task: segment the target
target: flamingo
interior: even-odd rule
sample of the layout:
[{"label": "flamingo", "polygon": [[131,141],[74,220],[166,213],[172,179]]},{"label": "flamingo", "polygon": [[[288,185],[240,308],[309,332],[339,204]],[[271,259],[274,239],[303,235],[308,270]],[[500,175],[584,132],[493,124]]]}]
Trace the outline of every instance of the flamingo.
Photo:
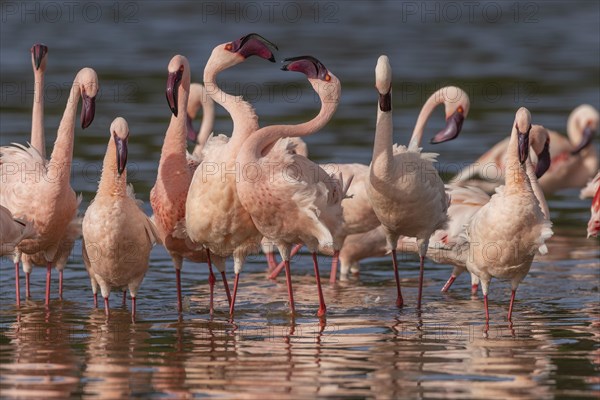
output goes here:
[{"label": "flamingo", "polygon": [[[153,212],[153,219],[160,239],[172,258],[176,274],[178,312],[182,313],[181,284],[180,272],[183,265],[183,257],[193,262],[204,263],[209,261],[205,251],[194,246],[185,233],[176,231],[183,223],[185,216],[185,204],[192,177],[193,170],[189,167],[186,154],[187,116],[185,112],[179,113],[179,110],[186,110],[189,96],[191,75],[189,63],[186,57],[177,54],[170,61],[168,67],[168,77],[166,95],[172,114],[162,147],[156,182],[150,193],[150,201]],[[225,277],[225,260],[218,257],[213,257],[213,261],[221,273],[229,300],[229,291]],[[214,277],[211,265],[209,262],[209,282],[211,287],[210,308],[212,312]]]},{"label": "flamingo", "polygon": [[[550,130],[551,153],[552,165],[549,171],[538,181],[545,194],[551,194],[559,190],[569,188],[581,188],[598,172],[598,155],[596,146],[590,146],[599,125],[599,113],[593,106],[585,104],[579,106],[572,111],[568,119],[567,126],[568,139],[555,131]],[[505,164],[504,157],[507,151],[510,138],[506,138],[493,147],[483,155],[474,163],[464,168],[451,180],[451,184],[461,184],[476,185],[490,190],[504,182]]]},{"label": "flamingo", "polygon": [[136,200],[132,185],[127,185],[127,172],[126,167],[128,152],[129,126],[124,118],[116,117],[110,127],[110,136],[106,153],[103,162],[102,172],[96,196],[87,209],[82,223],[83,235],[82,249],[84,262],[89,274],[95,301],[97,304],[97,288],[99,284],[104,299],[106,316],[109,316],[109,297],[111,289],[127,287],[130,291],[132,306],[132,320],[135,320],[137,292],[147,271],[151,249],[158,239],[158,235],[152,223],[141,208],[141,201]]},{"label": "flamingo", "polygon": [[[0,206],[0,256],[12,255],[14,256],[17,246],[21,240],[35,236],[35,230],[31,222],[13,217],[12,213],[6,207]],[[17,293],[20,292],[18,286],[16,289]],[[19,282],[17,277],[16,284]],[[18,269],[16,272],[18,277]]]},{"label": "flamingo", "polygon": [[318,115],[310,121],[297,125],[274,125],[257,130],[244,143],[237,158],[239,166],[252,166],[254,172],[249,172],[237,185],[239,199],[251,216],[260,233],[269,240],[275,242],[284,262],[291,312],[295,310],[291,280],[289,259],[292,244],[304,243],[312,254],[319,298],[318,316],[323,316],[327,311],[321,287],[316,252],[320,248],[327,248],[332,252],[339,249],[339,231],[343,222],[342,203],[344,192],[342,180],[330,176],[320,167],[303,156],[284,151],[288,143],[277,139],[310,135],[319,130],[331,119],[338,105],[341,88],[339,80],[318,60],[310,56],[287,58],[282,69],[288,71],[297,71],[305,74],[321,100],[321,109]]},{"label": "flamingo", "polygon": [[235,281],[229,315],[233,315],[240,273],[247,254],[257,248],[260,243],[262,236],[255,226],[250,215],[241,204],[236,191],[236,181],[240,175],[235,161],[242,145],[251,132],[258,130],[258,118],[252,106],[241,98],[224,93],[216,84],[216,77],[219,72],[243,62],[249,57],[255,55],[261,58],[274,62],[274,57],[271,49],[277,47],[258,34],[249,34],[237,40],[216,46],[207,62],[204,72],[204,83],[211,97],[228,111],[233,121],[233,131],[230,140],[221,135],[211,138],[206,144],[201,163],[195,172],[190,185],[185,206],[185,232],[193,242],[205,248],[207,252],[223,258],[233,255],[234,263]]},{"label": "flamingo", "polygon": [[[418,303],[418,309],[421,305],[424,261],[431,234],[437,230],[445,227],[448,219],[447,210],[449,202],[445,190],[444,185],[433,164],[437,155],[429,153],[421,153],[420,145],[426,118],[421,112],[408,147],[393,145],[393,133],[391,109],[391,69],[387,56],[380,56],[376,68],[376,87],[379,93],[379,103],[374,147],[367,192],[374,211],[385,230],[388,249],[391,251],[397,290],[397,307],[403,306],[403,302],[396,258],[396,245],[399,235],[416,237],[420,256],[420,269]],[[436,135],[431,142],[438,143],[455,138],[461,128],[468,109],[462,106],[461,102],[467,100],[453,97],[455,110],[448,118],[446,129]],[[444,101],[447,113],[451,109],[450,102]],[[436,105],[425,106],[430,112]]]},{"label": "flamingo", "polygon": [[[47,65],[48,47],[42,44],[34,44],[31,49],[32,64],[34,75],[34,98],[32,112],[31,146],[38,151],[44,160],[46,160],[44,121],[44,75]],[[76,215],[71,221],[68,226],[64,236],[61,240],[57,253],[52,261],[56,269],[59,273],[59,298],[62,299],[63,285],[63,271],[74,246],[75,241],[81,235],[81,219]],[[34,254],[22,254],[21,258],[26,281],[26,298],[30,298],[30,276],[33,266],[38,266],[45,267],[47,263],[44,252],[38,252]],[[77,207],[78,209],[82,199],[80,194],[77,199]]]},{"label": "flamingo", "polygon": [[600,230],[600,173],[598,173],[594,179],[593,183],[596,187],[591,207],[591,213],[590,218],[588,223],[587,234],[588,239],[590,236],[597,237]]},{"label": "flamingo", "polygon": [[[17,144],[0,148],[0,173],[3,184],[0,189],[0,204],[6,207],[18,218],[27,218],[33,221],[37,237],[24,240],[17,246],[20,252],[27,254],[43,253],[47,265],[45,305],[49,305],[51,267],[69,225],[77,215],[77,198],[70,184],[70,171],[73,153],[74,139],[74,127],[78,102],[82,98],[81,124],[84,129],[90,125],[93,120],[95,111],[95,99],[98,89],[97,75],[92,68],[84,68],[78,72],[73,82],[63,117],[60,123],[53,151],[49,161],[44,160],[39,151],[32,147],[27,147]],[[18,272],[18,258],[15,267]]]},{"label": "flamingo", "polygon": [[590,198],[594,197],[596,192],[600,186],[600,171],[598,171],[598,173],[593,178],[589,180],[585,187],[581,190],[580,195],[580,199]]},{"label": "flamingo", "polygon": [[512,312],[516,290],[530,269],[536,251],[546,255],[547,249],[545,243],[553,234],[543,193],[537,181],[534,168],[529,157],[528,144],[531,127],[531,113],[523,107],[516,112],[506,156],[506,178],[505,185],[498,188],[488,203],[475,213],[466,229],[469,250],[466,266],[469,272],[476,275],[481,280],[486,316],[486,332],[489,323],[488,300],[489,283],[492,277],[510,280],[512,291],[507,320],[511,321]]}]

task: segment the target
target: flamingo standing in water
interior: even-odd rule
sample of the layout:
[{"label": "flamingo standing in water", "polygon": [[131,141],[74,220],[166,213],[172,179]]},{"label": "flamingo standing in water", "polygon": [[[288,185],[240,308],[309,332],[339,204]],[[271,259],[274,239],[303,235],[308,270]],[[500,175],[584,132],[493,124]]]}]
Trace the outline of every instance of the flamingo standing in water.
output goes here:
[{"label": "flamingo standing in water", "polygon": [[147,271],[151,249],[158,239],[158,235],[151,221],[145,214],[135,196],[132,185],[127,186],[127,175],[126,166],[128,151],[129,128],[125,119],[118,117],[110,125],[110,136],[106,153],[104,158],[102,172],[96,196],[87,209],[83,221],[83,258],[90,277],[95,302],[97,306],[97,286],[100,286],[105,305],[105,314],[109,316],[109,297],[111,288],[129,288],[132,304],[132,319],[135,319],[137,291]]},{"label": "flamingo standing in water", "polygon": [[513,305],[517,287],[527,274],[536,252],[547,253],[545,242],[553,234],[543,193],[537,182],[534,168],[529,157],[529,136],[531,128],[531,116],[528,110],[522,107],[517,111],[511,134],[506,157],[506,178],[505,185],[498,188],[488,203],[473,216],[466,230],[468,240],[470,244],[466,265],[467,269],[481,280],[486,316],[486,331],[489,322],[488,301],[489,284],[492,277],[510,280],[512,291],[507,320],[511,320]]},{"label": "flamingo standing in water", "polygon": [[[379,103],[374,148],[367,190],[373,209],[385,230],[388,250],[391,250],[397,289],[397,306],[402,306],[403,302],[396,258],[396,246],[399,236],[416,237],[420,256],[420,269],[418,303],[417,308],[421,306],[424,260],[427,250],[430,236],[438,229],[445,228],[448,219],[447,212],[449,200],[445,192],[444,184],[433,164],[437,155],[429,153],[421,153],[420,145],[426,118],[421,114],[408,147],[393,145],[393,134],[391,104],[391,69],[387,56],[380,56],[376,69],[376,87],[379,93]],[[462,125],[466,109],[459,105],[449,118],[449,123],[446,129],[437,135],[432,142],[441,142],[456,137]],[[461,99],[455,98],[455,104],[460,104]]]},{"label": "flamingo standing in water", "polygon": [[[184,56],[176,55],[170,61],[168,67],[168,77],[166,95],[172,114],[162,147],[156,182],[150,193],[150,202],[154,213],[153,218],[160,240],[171,255],[176,273],[178,312],[182,313],[181,284],[180,271],[183,264],[183,257],[193,262],[203,263],[208,261],[206,252],[193,245],[185,234],[181,232],[175,233],[177,228],[184,223],[185,213],[185,204],[192,177],[193,171],[188,164],[186,145],[187,127],[187,117],[186,113],[190,89],[191,72],[188,60]],[[225,277],[225,260],[214,256],[213,260],[221,273],[229,300],[229,291]],[[210,308],[212,311],[214,278],[211,267],[209,279],[211,287]]]},{"label": "flamingo standing in water", "polygon": [[340,180],[328,175],[323,169],[303,156],[286,151],[287,141],[276,142],[281,138],[304,136],[317,132],[331,119],[338,105],[341,88],[339,80],[318,60],[310,56],[287,58],[283,70],[301,72],[305,74],[321,100],[321,109],[318,115],[310,121],[297,125],[274,125],[257,130],[244,143],[236,160],[240,166],[252,166],[253,171],[238,183],[237,189],[240,200],[251,216],[256,226],[268,240],[275,242],[284,261],[291,312],[295,310],[291,280],[289,259],[292,245],[299,243],[304,243],[312,254],[320,304],[318,315],[323,316],[327,311],[321,287],[316,253],[318,249],[330,248],[330,253],[340,248],[338,233],[343,222],[343,216],[341,204],[344,195],[343,184]]},{"label": "flamingo standing in water", "polygon": [[243,62],[249,57],[255,55],[261,58],[274,62],[274,58],[271,48],[277,47],[258,34],[249,34],[235,41],[216,46],[207,62],[204,72],[204,84],[213,100],[225,108],[233,120],[233,131],[230,139],[225,139],[222,135],[212,138],[207,142],[200,166],[195,171],[189,190],[185,207],[185,232],[193,242],[206,248],[207,252],[224,258],[233,255],[235,276],[233,295],[229,312],[233,316],[240,273],[247,254],[258,248],[262,237],[249,214],[240,202],[236,188],[236,182],[242,171],[237,167],[236,158],[242,145],[251,133],[258,129],[258,118],[252,106],[241,98],[223,92],[216,84],[216,77],[219,72]]},{"label": "flamingo standing in water", "polygon": [[[6,207],[18,218],[27,218],[33,221],[37,237],[24,240],[19,244],[18,250],[26,254],[42,253],[47,264],[45,305],[49,305],[51,268],[69,225],[76,216],[78,203],[74,192],[70,185],[70,171],[73,155],[75,118],[80,96],[83,102],[81,117],[82,128],[88,127],[94,119],[95,99],[98,89],[98,82],[96,72],[89,68],[84,68],[76,75],[71,88],[66,108],[59,126],[56,140],[50,160],[47,162],[35,148],[19,145],[5,146],[0,149],[0,174],[3,182],[0,188],[0,204]],[[18,274],[18,259],[15,265]]]},{"label": "flamingo standing in water", "polygon": [[[551,194],[559,190],[569,188],[581,188],[598,172],[598,154],[596,146],[590,146],[599,126],[599,112],[590,105],[585,104],[579,106],[572,111],[568,119],[567,126],[568,138],[554,131],[549,131],[550,137],[552,166],[544,176],[539,180],[539,184],[545,194]],[[474,163],[464,168],[451,180],[451,184],[478,186],[490,191],[504,182],[507,148],[509,143],[508,137],[497,144],[484,154]]]}]

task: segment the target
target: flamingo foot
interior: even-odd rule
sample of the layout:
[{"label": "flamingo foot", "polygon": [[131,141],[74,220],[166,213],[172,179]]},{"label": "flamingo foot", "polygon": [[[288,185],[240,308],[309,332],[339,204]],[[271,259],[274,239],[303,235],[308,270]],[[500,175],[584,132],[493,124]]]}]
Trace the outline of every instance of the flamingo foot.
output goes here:
[{"label": "flamingo foot", "polygon": [[397,298],[396,303],[397,307],[402,307],[403,305],[403,299],[401,291],[400,280],[399,276],[398,269],[396,254],[396,249],[392,250],[392,257],[394,272],[396,282],[397,290]]},{"label": "flamingo foot", "polygon": [[46,288],[45,305],[47,306],[49,305],[50,297],[50,289],[51,275],[51,271],[52,265],[49,261],[47,264],[46,283]]},{"label": "flamingo foot", "polygon": [[132,315],[131,313],[132,322],[135,322],[136,312],[136,297],[132,296],[131,298],[132,308]]},{"label": "flamingo foot", "polygon": [[319,303],[319,309],[317,315],[320,317],[326,314],[326,307],[322,290],[321,286],[319,269],[318,267],[317,256],[315,252],[313,252],[312,255],[315,274],[318,289]]},{"label": "flamingo foot", "polygon": [[182,302],[181,287],[181,283],[180,270],[176,268],[176,281],[177,293],[178,309],[178,313],[182,314]]},{"label": "flamingo foot", "polygon": [[336,282],[336,278],[337,270],[339,259],[339,250],[335,250],[333,256],[331,268],[330,277],[330,284],[335,284]]},{"label": "flamingo foot", "polygon": [[289,300],[291,313],[294,314],[295,312],[295,306],[294,302],[292,285],[291,278],[290,264],[289,260],[285,260],[284,263],[286,276],[286,280]]},{"label": "flamingo foot", "polygon": [[105,297],[104,300],[104,304],[105,314],[107,318],[110,317],[109,302],[109,301],[108,297]]},{"label": "flamingo foot", "polygon": [[418,299],[417,308],[419,309],[421,308],[422,300],[423,283],[424,277],[424,256],[420,256],[420,265],[419,280],[419,284]]},{"label": "flamingo foot", "polygon": [[229,306],[231,307],[232,302],[232,298],[231,296],[229,287],[226,276],[225,271],[222,271],[221,274],[225,289]]},{"label": "flamingo foot", "polygon": [[16,304],[19,308],[21,303],[20,298],[20,286],[19,267],[19,262],[15,263],[15,286],[16,300]]},{"label": "flamingo foot", "polygon": [[60,270],[59,273],[59,299],[62,300],[63,298],[63,270]]},{"label": "flamingo foot", "polygon": [[26,273],[25,277],[26,281],[26,298],[28,298],[29,299],[31,297],[30,292],[30,273]]},{"label": "flamingo foot", "polygon": [[441,290],[441,292],[446,293],[450,288],[454,282],[456,278],[456,276],[452,274],[446,283]]},{"label": "flamingo foot", "polygon": [[510,302],[507,319],[509,321],[511,321],[513,306],[515,298],[516,290],[512,290],[511,295]]},{"label": "flamingo foot", "polygon": [[239,273],[235,275],[234,286],[233,292],[233,296],[232,300],[230,304],[230,317],[233,318],[235,307],[235,305],[237,294],[239,279]]}]

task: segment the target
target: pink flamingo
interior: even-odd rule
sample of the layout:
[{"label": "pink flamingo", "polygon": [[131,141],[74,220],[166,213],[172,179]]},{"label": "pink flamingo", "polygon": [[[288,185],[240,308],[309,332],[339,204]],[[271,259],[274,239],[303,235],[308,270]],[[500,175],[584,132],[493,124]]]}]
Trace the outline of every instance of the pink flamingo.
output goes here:
[{"label": "pink flamingo", "polygon": [[585,187],[581,190],[580,195],[580,199],[590,198],[594,197],[596,192],[600,186],[600,170],[593,178],[589,180]]},{"label": "pink flamingo", "polygon": [[224,93],[216,84],[216,77],[219,72],[243,62],[252,55],[275,62],[271,47],[277,47],[257,34],[249,34],[235,41],[216,46],[207,62],[204,72],[204,84],[213,100],[225,108],[233,120],[233,131],[230,139],[226,139],[221,135],[211,138],[206,144],[201,163],[194,174],[189,190],[185,207],[185,231],[193,242],[206,248],[208,252],[223,258],[233,255],[235,276],[233,295],[229,312],[233,316],[240,273],[247,254],[253,251],[259,246],[262,236],[255,226],[250,215],[240,202],[236,188],[238,173],[236,158],[242,145],[251,133],[258,129],[258,118],[251,105],[241,98]]},{"label": "pink flamingo", "polygon": [[158,237],[155,228],[140,206],[141,201],[136,200],[132,185],[127,186],[127,174],[126,167],[128,151],[129,128],[125,119],[118,117],[110,125],[110,136],[103,164],[102,173],[96,196],[87,209],[83,221],[83,258],[90,277],[95,305],[97,304],[97,286],[100,286],[105,305],[105,314],[109,316],[109,297],[111,288],[129,288],[132,304],[132,320],[135,320],[137,291],[148,269],[150,252]]},{"label": "pink flamingo", "polygon": [[[380,56],[376,69],[376,87],[379,93],[379,103],[374,147],[367,192],[374,211],[386,231],[388,250],[391,250],[397,289],[397,306],[402,306],[403,302],[396,258],[396,246],[399,235],[417,238],[420,260],[419,290],[417,308],[421,307],[424,261],[430,236],[437,230],[445,227],[448,219],[447,212],[449,201],[445,192],[444,185],[433,164],[437,155],[429,153],[421,153],[420,145],[426,118],[421,113],[408,147],[393,144],[393,133],[391,109],[391,69],[387,56]],[[460,130],[467,109],[461,105],[462,99],[453,96],[455,110],[448,119],[447,128],[436,136],[432,142],[437,143],[455,138]]]},{"label": "pink flamingo", "polygon": [[[209,261],[205,251],[194,246],[184,232],[180,232],[179,227],[184,224],[186,200],[193,173],[188,164],[186,146],[187,127],[186,123],[187,117],[186,113],[178,110],[186,110],[189,96],[191,72],[188,60],[184,56],[176,55],[170,61],[168,67],[168,77],[166,95],[172,114],[162,147],[156,182],[150,193],[150,202],[154,213],[153,218],[160,240],[164,245],[172,258],[176,274],[178,312],[182,313],[181,284],[180,271],[183,264],[183,257],[193,262],[204,263]],[[225,260],[214,256],[212,260],[221,273],[229,300],[229,291],[225,275]],[[215,282],[211,264],[209,263],[209,281],[211,288],[210,306],[211,312],[213,307],[213,288]]]},{"label": "pink flamingo", "polygon": [[600,171],[589,185],[591,186],[595,186],[595,192],[592,203],[591,208],[591,213],[587,229],[587,237],[589,238],[590,236],[597,237],[600,230]]},{"label": "pink flamingo", "polygon": [[[19,145],[7,146],[0,148],[0,173],[3,183],[0,189],[0,203],[9,209],[17,217],[32,219],[37,234],[36,238],[23,240],[19,245],[19,251],[28,254],[43,253],[47,265],[46,284],[46,305],[49,305],[51,268],[69,225],[76,216],[78,203],[74,192],[70,185],[70,169],[73,155],[74,135],[74,127],[78,102],[81,96],[83,103],[81,117],[82,128],[88,127],[93,120],[95,109],[95,99],[98,89],[98,84],[96,72],[89,68],[84,68],[76,75],[71,88],[67,105],[58,129],[57,137],[50,160],[47,162],[35,148]],[[18,271],[18,259],[14,266]]]},{"label": "pink flamingo", "polygon": [[237,186],[238,195],[244,207],[248,210],[256,226],[267,239],[276,243],[285,265],[288,291],[291,311],[295,311],[289,261],[291,246],[296,243],[304,243],[312,254],[319,297],[319,316],[326,314],[326,307],[321,287],[316,252],[319,249],[329,248],[331,253],[339,248],[338,232],[343,222],[341,202],[344,197],[343,185],[341,180],[328,175],[323,169],[303,156],[286,151],[287,142],[283,141],[277,142],[281,138],[309,135],[319,130],[331,119],[338,105],[341,88],[339,80],[318,60],[309,56],[286,59],[283,70],[303,72],[321,99],[321,109],[318,115],[310,121],[297,125],[274,125],[257,130],[244,143],[236,161],[242,166],[252,165],[255,172],[240,181]]},{"label": "pink flamingo", "polygon": [[[549,131],[552,145],[550,153],[552,165],[546,174],[539,181],[539,185],[547,195],[566,188],[581,188],[598,172],[598,154],[596,146],[590,146],[599,125],[599,112],[590,105],[585,104],[579,106],[572,111],[568,119],[567,126],[568,138],[554,131]],[[451,183],[464,185],[479,186],[489,191],[504,182],[506,164],[505,159],[510,138],[506,138],[497,144],[484,154],[474,163],[466,167],[453,178]],[[535,164],[537,160],[531,160]]]},{"label": "pink flamingo", "polygon": [[511,134],[506,157],[506,181],[505,186],[498,188],[488,203],[475,213],[466,229],[467,237],[470,243],[466,266],[470,273],[474,274],[481,280],[486,316],[486,331],[489,322],[488,301],[488,289],[491,278],[510,279],[512,290],[507,320],[511,320],[513,305],[517,287],[527,274],[536,252],[547,254],[545,241],[553,235],[543,192],[537,182],[535,171],[529,157],[529,136],[531,128],[531,116],[528,110],[522,107],[517,111]]}]

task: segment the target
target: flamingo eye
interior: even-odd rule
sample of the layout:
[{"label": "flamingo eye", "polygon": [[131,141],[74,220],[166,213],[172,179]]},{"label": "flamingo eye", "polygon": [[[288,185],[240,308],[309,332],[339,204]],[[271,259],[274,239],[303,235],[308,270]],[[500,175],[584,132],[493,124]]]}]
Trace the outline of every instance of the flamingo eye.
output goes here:
[{"label": "flamingo eye", "polygon": [[231,51],[233,47],[231,43],[229,43],[225,45],[225,50],[230,51]]},{"label": "flamingo eye", "polygon": [[457,108],[457,112],[461,114],[465,111],[464,110],[462,106],[460,106]]},{"label": "flamingo eye", "polygon": [[326,80],[324,81],[329,81],[327,82],[331,81],[331,76],[328,74],[327,74],[324,79]]}]

